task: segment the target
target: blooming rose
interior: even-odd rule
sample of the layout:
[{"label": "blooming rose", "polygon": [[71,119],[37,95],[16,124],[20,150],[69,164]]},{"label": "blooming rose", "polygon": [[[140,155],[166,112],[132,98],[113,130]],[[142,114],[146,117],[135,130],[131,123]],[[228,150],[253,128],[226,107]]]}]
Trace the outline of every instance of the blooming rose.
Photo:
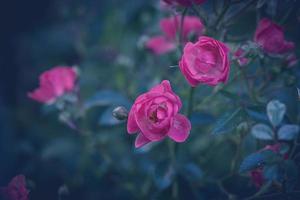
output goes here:
[{"label": "blooming rose", "polygon": [[74,68],[69,67],[65,67],[59,66],[60,67],[55,67],[41,74],[39,78],[40,86],[32,92],[29,92],[28,95],[31,98],[39,102],[46,103],[51,103],[55,101],[57,97],[61,96],[65,93],[73,90],[75,86],[75,82],[77,77],[77,74]]},{"label": "blooming rose", "polygon": [[178,113],[181,108],[182,104],[180,98],[173,92],[169,81],[165,80],[162,83],[154,87],[148,92],[141,95],[136,99],[129,113],[128,119],[127,128],[129,134],[138,133],[138,135],[135,141],[135,147],[138,148],[150,142],[163,140],[167,136],[173,140],[177,142],[184,142],[187,138],[189,134],[191,127],[190,121],[184,116]]},{"label": "blooming rose", "polygon": [[26,187],[26,183],[25,176],[23,175],[17,175],[19,176],[15,176],[10,182],[7,187],[1,188],[1,194],[8,200],[28,200],[29,191],[28,191]]},{"label": "blooming rose", "polygon": [[265,18],[261,20],[260,21],[256,29],[254,37],[254,41],[260,45],[265,52],[272,54],[281,54],[286,53],[294,49],[295,47],[294,43],[286,41],[284,37],[284,33],[282,27],[274,23],[270,20],[266,18]]},{"label": "blooming rose", "polygon": [[175,5],[177,4],[183,6],[190,6],[194,4],[192,3],[197,4],[201,4],[205,2],[207,0],[164,0],[166,3],[171,4],[175,4]]},{"label": "blooming rose", "polygon": [[[178,16],[175,16],[163,19],[160,22],[160,29],[162,30],[163,34],[163,35],[150,38],[146,43],[146,48],[150,49],[154,53],[159,55],[162,54],[169,52],[175,49],[176,47],[176,40],[179,29],[180,31],[181,21],[182,17],[177,15]],[[197,36],[197,37],[202,35],[204,31],[204,26],[200,20],[199,18],[192,16],[185,16],[184,19],[182,26],[182,30],[181,30],[183,42],[187,42],[189,38],[189,36],[193,35]]]},{"label": "blooming rose", "polygon": [[181,71],[190,85],[194,87],[201,83],[213,86],[217,85],[220,82],[226,82],[229,76],[230,66],[228,55],[229,53],[229,49],[226,45],[219,41],[209,37],[201,36],[196,43],[187,43],[184,48],[182,57],[179,63],[179,66]]}]

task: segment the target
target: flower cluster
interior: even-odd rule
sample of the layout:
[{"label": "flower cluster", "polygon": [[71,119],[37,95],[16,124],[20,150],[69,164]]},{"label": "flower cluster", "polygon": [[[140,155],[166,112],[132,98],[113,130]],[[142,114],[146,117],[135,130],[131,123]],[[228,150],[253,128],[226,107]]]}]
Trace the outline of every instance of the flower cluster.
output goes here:
[{"label": "flower cluster", "polygon": [[[203,34],[204,30],[204,27],[202,23],[199,19],[199,18],[192,16],[185,16],[184,18],[181,16],[177,15],[177,16],[166,18],[161,20],[160,23],[160,28],[163,33],[163,35],[156,36],[151,38],[147,41],[145,45],[147,49],[151,50],[153,53],[158,54],[158,55],[167,53],[176,49],[176,39],[178,34],[182,36],[179,37],[184,41],[182,42],[186,42],[190,39],[188,38],[193,35],[197,37]],[[180,21],[183,20],[183,22]]]}]

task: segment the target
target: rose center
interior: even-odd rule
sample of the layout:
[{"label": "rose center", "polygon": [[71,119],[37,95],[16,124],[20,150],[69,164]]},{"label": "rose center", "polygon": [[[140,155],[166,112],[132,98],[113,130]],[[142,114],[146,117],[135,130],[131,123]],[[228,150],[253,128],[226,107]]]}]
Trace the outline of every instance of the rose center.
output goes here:
[{"label": "rose center", "polygon": [[151,106],[149,116],[150,121],[155,122],[153,123],[158,123],[165,119],[167,116],[167,106],[166,108],[165,104],[158,104],[160,105],[155,105]]}]

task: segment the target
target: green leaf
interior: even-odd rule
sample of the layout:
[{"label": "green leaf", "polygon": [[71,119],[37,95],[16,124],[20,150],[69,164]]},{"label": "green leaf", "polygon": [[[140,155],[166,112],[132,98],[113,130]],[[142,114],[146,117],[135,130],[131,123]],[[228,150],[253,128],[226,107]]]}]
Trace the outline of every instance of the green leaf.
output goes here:
[{"label": "green leaf", "polygon": [[255,138],[263,140],[273,140],[274,134],[274,133],[270,127],[264,124],[256,124],[256,125],[252,127],[251,132],[251,133]]},{"label": "green leaf", "polygon": [[235,129],[239,122],[236,122],[239,117],[239,115],[241,112],[242,111],[240,107],[233,112],[227,113],[222,116],[216,123],[215,126],[212,131],[212,134],[223,134],[232,130]]},{"label": "green leaf", "polygon": [[271,100],[267,105],[267,114],[270,121],[273,126],[276,127],[280,124],[283,118],[286,111],[286,106],[284,104],[277,100]]},{"label": "green leaf", "polygon": [[299,131],[299,127],[298,125],[288,124],[290,125],[285,125],[280,128],[278,132],[278,139],[283,140],[291,140],[295,139],[298,135]]}]

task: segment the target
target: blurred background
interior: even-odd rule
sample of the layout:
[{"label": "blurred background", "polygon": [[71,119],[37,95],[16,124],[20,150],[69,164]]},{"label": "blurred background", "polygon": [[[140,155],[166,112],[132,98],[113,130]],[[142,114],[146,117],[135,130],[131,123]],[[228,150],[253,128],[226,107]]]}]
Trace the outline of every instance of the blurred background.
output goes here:
[{"label": "blurred background", "polygon": [[[186,81],[175,70],[167,67],[177,64],[178,53],[156,57],[143,49],[142,44],[145,37],[159,33],[158,19],[171,14],[160,10],[159,1],[153,0],[42,0],[29,0],[25,1],[11,0],[4,3],[0,9],[1,32],[0,37],[0,186],[5,186],[16,174],[23,174],[27,177],[30,190],[30,199],[39,200],[70,199],[74,200],[115,199],[166,199],[171,192],[170,184],[172,179],[165,172],[167,166],[165,162],[168,156],[161,152],[168,152],[166,145],[159,144],[148,153],[150,149],[135,150],[133,146],[134,139],[127,136],[125,123],[116,122],[110,115],[112,107],[121,104],[129,107],[137,95],[145,91],[152,85],[167,77],[172,77],[175,84],[175,91],[179,91],[187,86]],[[88,100],[98,92],[106,97],[112,104],[104,103],[89,112],[84,120],[80,120],[81,126],[93,131],[90,137],[82,136],[59,121],[56,110],[50,106],[44,106],[28,98],[27,93],[38,86],[38,76],[44,71],[56,65],[78,66],[80,70],[81,97]],[[227,175],[230,162],[236,150],[231,138],[222,138],[220,139],[190,139],[188,149],[180,148],[179,152],[186,152],[178,155],[186,164],[178,177],[181,196],[185,199],[226,199],[226,194],[220,190],[213,180]],[[287,38],[296,43],[296,53],[299,58],[300,32],[299,19],[300,15],[299,1],[286,1],[290,4],[279,3],[274,7],[266,4],[261,10],[261,15],[268,15],[274,11],[275,20],[283,17],[289,7],[293,4],[293,8],[284,23]],[[242,35],[251,40],[256,26],[256,7],[254,6],[245,12],[231,30],[236,35]],[[207,130],[222,110],[205,110],[196,116],[197,124],[202,129],[195,129],[194,134]],[[246,178],[231,177],[229,190],[240,195],[250,195],[255,189]],[[288,73],[286,80],[297,79],[286,87],[293,98],[297,95],[293,89],[300,86],[297,78],[299,69]],[[283,94],[271,93],[287,103],[291,112],[297,111],[299,106],[295,109],[296,101],[292,102]],[[208,17],[212,11],[211,3],[206,3],[204,8]],[[204,86],[203,93],[197,96],[200,97],[211,92],[211,88]],[[211,105],[220,106],[231,101],[225,99]],[[250,187],[244,188],[237,187],[241,181]],[[221,152],[213,152],[220,146],[224,147]],[[186,98],[187,94],[183,89],[182,96]],[[205,181],[200,181],[203,176],[205,170]],[[216,101],[225,97],[216,97]],[[251,148],[243,154],[251,152]]]}]

